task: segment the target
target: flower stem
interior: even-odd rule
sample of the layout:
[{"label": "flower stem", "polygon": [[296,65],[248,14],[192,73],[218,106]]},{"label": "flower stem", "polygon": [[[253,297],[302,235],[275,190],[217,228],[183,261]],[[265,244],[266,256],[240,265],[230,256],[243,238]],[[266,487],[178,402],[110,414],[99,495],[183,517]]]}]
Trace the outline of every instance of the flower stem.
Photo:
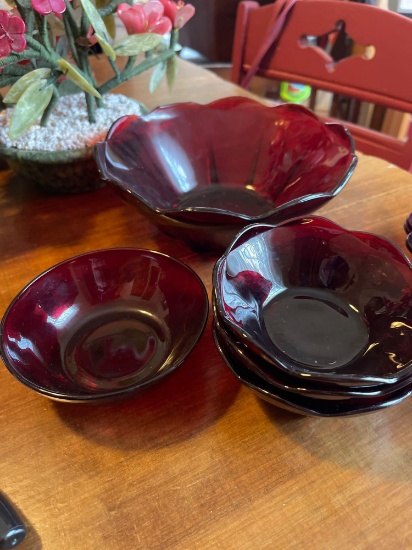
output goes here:
[{"label": "flower stem", "polygon": [[13,85],[20,77],[16,76],[9,76],[5,78],[2,78],[1,85],[3,87],[5,87]]},{"label": "flower stem", "polygon": [[32,35],[34,30],[34,10],[30,8],[24,10],[24,15],[23,19],[24,19],[26,25],[26,29],[25,31],[27,34]]},{"label": "flower stem", "polygon": [[[1,72],[2,77],[5,76],[22,76],[28,72],[29,72],[28,66],[12,65],[4,67],[2,73]],[[1,84],[3,87],[3,81],[2,79]]]},{"label": "flower stem", "polygon": [[[44,60],[54,64],[59,57],[54,51],[50,49],[50,50],[45,47],[39,42],[30,36],[25,33],[26,43],[39,55],[34,55],[31,52],[29,56],[26,55],[26,59],[28,57],[32,58],[33,57],[41,58]],[[21,52],[26,54],[27,50]]]},{"label": "flower stem", "polygon": [[91,124],[96,122],[96,105],[93,97],[91,94],[85,93],[86,102],[88,115],[88,120]]},{"label": "flower stem", "polygon": [[173,29],[171,33],[170,40],[170,49],[172,49],[174,50],[176,45],[178,42],[179,32],[177,29]]},{"label": "flower stem", "polygon": [[[87,77],[92,86],[96,89],[97,85],[92,72],[90,65],[88,51],[83,48],[80,52],[80,66],[83,71]],[[98,103],[97,99],[90,94],[86,92],[85,95],[88,114],[88,119],[90,123],[96,122],[96,105],[102,106],[101,102]],[[84,11],[83,11],[80,24],[80,36],[86,36],[90,25],[89,19]]]},{"label": "flower stem", "polygon": [[71,4],[68,0],[65,0],[66,8],[66,9],[63,16],[64,18],[66,16],[70,24],[70,27],[74,35],[74,38],[78,38],[80,35],[80,31],[77,24],[73,8]]},{"label": "flower stem", "polygon": [[116,64],[112,59],[108,58],[108,60],[119,82],[120,82],[121,74]]},{"label": "flower stem", "polygon": [[137,56],[135,55],[129,57],[127,62],[122,72],[123,73],[124,73],[130,70],[134,66]]},{"label": "flower stem", "polygon": [[139,75],[145,71],[153,67],[159,63],[163,62],[175,55],[175,51],[170,49],[163,52],[156,57],[148,59],[146,59],[137,65],[127,70],[124,70],[120,75],[120,80],[116,77],[112,78],[103,84],[98,88],[99,93],[103,95],[107,93],[114,88],[120,84],[134,77]]},{"label": "flower stem", "polygon": [[[98,13],[102,18],[112,14],[116,11],[117,7],[119,4],[119,0],[111,0],[108,5],[103,8],[98,9]],[[133,0],[125,0],[125,3],[132,5],[133,4]]]},{"label": "flower stem", "polygon": [[66,34],[72,54],[74,60],[77,65],[80,65],[80,63],[77,46],[75,40],[79,37],[80,33],[75,19],[71,4],[66,0],[65,0],[66,10],[63,14],[63,22]]},{"label": "flower stem", "polygon": [[43,57],[39,52],[29,49],[27,49],[22,52],[16,53],[16,52],[0,59],[0,67],[2,67],[23,61],[35,59],[42,59]]},{"label": "flower stem", "polygon": [[38,29],[42,45],[47,49],[50,50],[51,48],[49,40],[46,17],[42,17],[39,13],[35,12],[34,17],[35,17],[35,21]]}]

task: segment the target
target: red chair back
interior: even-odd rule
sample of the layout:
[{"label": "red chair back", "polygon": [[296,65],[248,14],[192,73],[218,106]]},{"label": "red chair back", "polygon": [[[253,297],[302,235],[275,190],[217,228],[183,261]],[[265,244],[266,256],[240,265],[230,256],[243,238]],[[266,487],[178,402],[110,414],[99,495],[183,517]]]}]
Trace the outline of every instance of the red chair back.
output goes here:
[{"label": "red chair back", "polygon": [[[408,113],[412,113],[412,68],[410,61],[412,50],[412,20],[404,16],[369,5],[335,0],[278,0],[273,4],[261,7],[257,2],[247,1],[239,3],[234,40],[232,81],[247,84],[248,78],[255,74],[282,81],[300,83]],[[354,137],[357,149],[365,153],[381,157],[409,171],[412,165],[412,126],[410,126],[407,140],[402,140],[350,123],[345,123]],[[344,22],[346,33],[358,44],[374,47],[374,54],[370,59],[363,55],[354,55],[336,62],[320,47],[309,46],[306,38],[324,35],[335,29],[338,22]]]}]

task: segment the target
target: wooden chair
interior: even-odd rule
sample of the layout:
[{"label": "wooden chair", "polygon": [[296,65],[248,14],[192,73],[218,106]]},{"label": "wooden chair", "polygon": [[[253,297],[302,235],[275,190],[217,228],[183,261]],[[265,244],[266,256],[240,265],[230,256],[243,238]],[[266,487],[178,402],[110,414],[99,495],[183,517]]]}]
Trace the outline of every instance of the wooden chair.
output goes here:
[{"label": "wooden chair", "polygon": [[[412,68],[410,61],[412,54],[412,20],[404,16],[369,5],[335,0],[278,0],[274,3],[263,7],[253,1],[244,1],[239,4],[234,38],[232,80],[246,87],[254,74],[281,81],[302,83],[320,89],[347,96],[406,113],[412,113]],[[403,140],[351,123],[345,123],[354,138],[357,149],[362,152],[383,158],[404,169],[412,171],[412,124],[408,126],[407,139]],[[314,39],[343,27],[355,43],[374,48],[374,56],[353,55],[337,62],[323,49],[317,45],[313,46]],[[322,39],[318,38],[315,43],[320,44]]]}]

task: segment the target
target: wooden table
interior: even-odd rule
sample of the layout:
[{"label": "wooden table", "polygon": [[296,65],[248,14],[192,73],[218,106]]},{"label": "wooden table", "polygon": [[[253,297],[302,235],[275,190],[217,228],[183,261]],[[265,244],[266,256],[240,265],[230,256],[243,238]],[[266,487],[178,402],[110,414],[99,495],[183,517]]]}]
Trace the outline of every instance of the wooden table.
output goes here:
[{"label": "wooden table", "polygon": [[[25,517],[28,533],[21,550],[174,549],[381,549],[412,548],[412,398],[387,410],[352,418],[312,418],[295,415],[265,404],[237,382],[223,362],[213,344],[209,322],[202,340],[185,364],[159,388],[125,403],[100,406],[60,404],[34,393],[15,380],[2,364],[0,368],[0,486]],[[0,189],[0,316],[23,285],[50,266],[76,254],[107,247],[135,246],[164,251],[188,263],[202,278],[210,294],[214,255],[193,253],[185,244],[162,234],[107,188],[86,196],[50,197],[3,171]],[[357,170],[343,192],[320,212],[347,227],[381,233],[404,249],[403,221],[412,208],[412,176],[380,160],[361,155]],[[171,95],[164,86],[151,97],[148,93],[146,76],[118,90],[135,95],[151,107],[164,102],[190,100],[205,102],[244,91],[199,68],[181,62],[181,74]]]}]

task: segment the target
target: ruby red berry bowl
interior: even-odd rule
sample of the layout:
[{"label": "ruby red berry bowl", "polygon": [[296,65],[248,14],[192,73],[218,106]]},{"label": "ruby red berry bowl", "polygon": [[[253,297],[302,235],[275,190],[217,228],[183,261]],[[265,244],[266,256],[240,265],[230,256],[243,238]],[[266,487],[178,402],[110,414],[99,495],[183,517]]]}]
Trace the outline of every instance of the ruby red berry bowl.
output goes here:
[{"label": "ruby red berry bowl", "polygon": [[208,297],[204,286],[197,275],[185,264],[165,254],[143,249],[120,248],[96,251],[77,256],[50,268],[26,286],[15,298],[4,315],[1,325],[0,348],[2,358],[10,373],[26,386],[50,398],[70,402],[94,402],[129,396],[163,378],[177,368],[189,355],[202,335],[208,315]]},{"label": "ruby red berry bowl", "polygon": [[270,393],[272,400],[286,401],[304,408],[305,402],[310,412],[325,415],[349,414],[374,410],[404,399],[412,390],[412,270],[409,260],[395,244],[378,235],[348,230],[325,218],[312,216],[294,219],[277,226],[257,224],[244,229],[216,264],[213,275],[213,307],[215,340],[222,355],[236,375],[248,386],[251,378],[255,389],[261,382],[264,395]]}]

